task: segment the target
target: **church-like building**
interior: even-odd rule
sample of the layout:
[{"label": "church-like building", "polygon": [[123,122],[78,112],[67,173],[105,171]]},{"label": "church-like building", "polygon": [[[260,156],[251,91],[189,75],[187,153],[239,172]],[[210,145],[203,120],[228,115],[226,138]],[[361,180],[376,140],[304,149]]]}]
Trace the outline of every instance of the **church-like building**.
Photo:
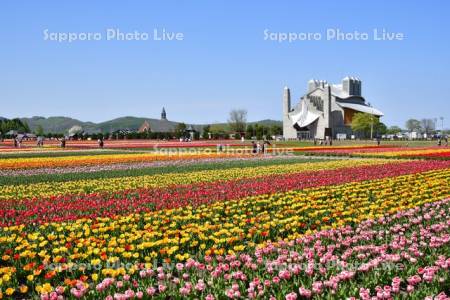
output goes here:
[{"label": "church-like building", "polygon": [[144,121],[137,131],[140,133],[147,132],[172,132],[175,128],[177,124],[177,122],[173,122],[168,120],[167,118],[167,114],[165,108],[163,107],[162,109],[161,116],[159,120],[155,119],[150,119],[144,120]]},{"label": "church-like building", "polygon": [[325,81],[319,80],[310,80],[308,83],[308,89],[306,94],[300,98],[299,103],[291,108],[291,97],[289,88],[285,86],[283,97],[283,135],[285,139],[311,138],[320,139],[324,139],[328,136],[334,138],[345,135],[348,137],[352,133],[351,126],[353,115],[357,112],[361,112],[371,114],[377,117],[383,116],[382,112],[370,106],[361,95],[361,82],[358,78],[350,77],[345,77],[340,84],[330,84]]}]

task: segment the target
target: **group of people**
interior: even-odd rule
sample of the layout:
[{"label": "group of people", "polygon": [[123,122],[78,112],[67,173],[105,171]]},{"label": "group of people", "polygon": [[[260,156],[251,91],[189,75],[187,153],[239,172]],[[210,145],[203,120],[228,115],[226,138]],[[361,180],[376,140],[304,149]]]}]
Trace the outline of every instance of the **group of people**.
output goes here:
[{"label": "group of people", "polygon": [[314,139],[314,145],[328,145],[332,146],[333,142],[331,138],[329,136],[325,136],[327,137],[323,140]]},{"label": "group of people", "polygon": [[40,136],[38,137],[37,138],[37,147],[43,147],[44,145],[44,137]]},{"label": "group of people", "polygon": [[[60,146],[61,148],[65,148],[66,146],[66,138],[64,137],[60,139],[57,140],[60,142]],[[103,149],[104,147],[104,140],[101,138],[99,138],[97,142],[99,147],[99,148]]]},{"label": "group of people", "polygon": [[62,138],[57,140],[60,142],[60,146],[61,148],[65,148],[66,146],[66,141],[65,137]]},{"label": "group of people", "polygon": [[255,154],[266,154],[267,152],[267,147],[271,145],[269,141],[264,141],[263,143],[257,142],[252,141],[252,153]]}]

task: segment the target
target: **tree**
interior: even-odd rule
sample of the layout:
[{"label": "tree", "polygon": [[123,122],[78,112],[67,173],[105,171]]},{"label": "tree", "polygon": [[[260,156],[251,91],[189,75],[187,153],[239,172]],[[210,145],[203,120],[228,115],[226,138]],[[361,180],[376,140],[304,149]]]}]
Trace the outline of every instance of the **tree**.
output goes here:
[{"label": "tree", "polygon": [[220,124],[212,124],[210,128],[211,135],[213,139],[226,139],[229,137],[229,133],[227,130],[226,125]]},{"label": "tree", "polygon": [[252,139],[252,138],[254,135],[254,128],[252,124],[250,124],[246,126],[246,130],[245,137],[247,139]]},{"label": "tree", "polygon": [[178,123],[176,127],[175,128],[175,134],[177,138],[183,137],[185,135],[187,126],[186,125],[185,123]]},{"label": "tree", "polygon": [[415,119],[410,119],[406,121],[405,125],[406,127],[410,132],[417,131],[417,132],[421,131],[421,122],[419,120]]},{"label": "tree", "polygon": [[435,130],[435,123],[433,119],[427,119],[425,118],[421,120],[420,123],[423,130],[427,135],[433,131]]},{"label": "tree", "polygon": [[402,129],[400,127],[396,126],[391,126],[387,129],[386,133],[391,134],[396,134],[402,131]]},{"label": "tree", "polygon": [[266,132],[265,127],[263,125],[259,125],[257,122],[254,126],[255,133],[256,137],[257,140],[261,140],[263,139]]},{"label": "tree", "polygon": [[282,135],[283,131],[283,129],[281,125],[277,125],[275,124],[271,126],[269,132],[270,130],[270,134],[275,136],[278,135]]},{"label": "tree", "polygon": [[387,127],[384,123],[380,122],[378,122],[380,123],[376,126],[375,131],[376,136],[383,135],[387,133]]},{"label": "tree", "polygon": [[17,132],[21,133],[30,132],[30,130],[28,124],[17,118],[9,120],[10,119],[5,119],[1,120],[0,125],[0,132],[4,134],[11,130],[17,131]]},{"label": "tree", "polygon": [[358,133],[364,137],[371,137],[372,132],[372,138],[374,134],[382,134],[386,127],[384,124],[379,121],[379,118],[367,113],[355,113],[353,117],[351,126],[352,130]]},{"label": "tree", "polygon": [[203,131],[202,138],[205,139],[209,139],[209,135],[211,130],[211,126],[209,125],[207,125],[203,127]]},{"label": "tree", "polygon": [[44,130],[42,126],[43,125],[38,125],[35,132],[37,136],[43,136],[44,134]]},{"label": "tree", "polygon": [[235,133],[244,133],[246,128],[247,115],[247,111],[243,109],[235,109],[231,111],[230,112],[230,113],[228,121],[229,126],[231,131]]}]

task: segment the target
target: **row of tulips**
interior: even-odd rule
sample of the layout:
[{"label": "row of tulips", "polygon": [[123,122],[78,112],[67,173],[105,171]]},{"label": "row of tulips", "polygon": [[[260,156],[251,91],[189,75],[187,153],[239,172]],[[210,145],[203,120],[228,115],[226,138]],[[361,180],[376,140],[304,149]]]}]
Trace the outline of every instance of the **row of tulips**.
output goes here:
[{"label": "row of tulips", "polygon": [[394,151],[376,152],[370,152],[360,153],[356,152],[355,155],[368,156],[372,156],[393,157],[411,158],[442,157],[450,157],[450,148],[446,147],[440,148],[442,147],[431,147],[429,148],[406,148]]},{"label": "row of tulips", "polygon": [[[48,223],[37,226],[12,226],[3,228],[0,235],[0,248],[2,262],[0,286],[5,295],[21,294],[32,297],[38,294],[45,299],[80,298],[84,296],[96,299],[113,295],[117,299],[143,298],[145,293],[163,298],[201,297],[206,299],[271,297],[293,299],[299,296],[305,297],[333,295],[354,295],[366,299],[373,294],[387,300],[393,295],[403,295],[426,292],[438,293],[441,286],[439,282],[448,280],[448,258],[439,255],[449,254],[449,201],[435,202],[450,196],[450,169],[440,170],[369,181],[256,196],[234,201],[216,202],[209,205],[160,210],[155,212],[110,218],[82,219],[71,222]],[[174,272],[155,268],[163,263],[178,263]],[[384,263],[405,263],[397,269],[383,270]],[[336,263],[337,269],[327,269],[328,263]],[[423,289],[421,281],[432,286]],[[348,265],[356,265],[357,269],[351,269]],[[380,290],[378,284],[387,285]],[[319,230],[324,232],[310,235]]]},{"label": "row of tulips", "polygon": [[6,185],[0,186],[0,200],[11,199],[35,198],[69,194],[82,194],[104,192],[114,192],[132,189],[141,189],[158,188],[169,186],[184,184],[192,184],[202,182],[212,182],[222,180],[229,180],[243,178],[250,178],[282,174],[290,174],[304,171],[321,170],[330,170],[344,167],[355,166],[364,166],[382,164],[386,164],[389,160],[360,159],[362,160],[349,160],[305,163],[303,162],[299,163],[254,167],[199,171],[186,174],[182,173],[162,174],[152,175],[94,179],[84,180],[77,180],[65,182],[45,182],[32,184]]},{"label": "row of tulips", "polygon": [[[269,161],[274,162],[281,161],[292,162],[307,161],[302,156],[284,156],[262,155],[253,155],[251,156],[227,157],[212,157],[191,159],[158,161],[127,163],[102,164],[98,165],[74,166],[62,167],[50,167],[27,169],[0,169],[0,177],[11,177],[28,176],[48,174],[52,175],[61,174],[86,173],[96,173],[106,171],[131,170],[137,170],[151,168],[155,168],[177,166],[182,167],[190,165],[215,164],[238,162],[242,162],[242,166],[249,162],[257,162],[262,164]],[[223,167],[219,165],[218,168]]]},{"label": "row of tulips", "polygon": [[323,155],[346,156],[350,155],[352,156],[367,157],[390,158],[413,158],[448,159],[450,156],[450,148],[446,147],[419,147],[415,148],[401,147],[366,147],[344,148],[335,147],[331,148],[322,148],[309,150],[309,148],[302,148],[302,151],[296,150],[305,154]]},{"label": "row of tulips", "polygon": [[[377,179],[436,170],[448,170],[450,162],[444,161],[411,161],[407,162],[357,167],[340,168],[332,170],[312,171],[288,174],[283,174],[214,182],[207,182],[161,188],[119,191],[108,193],[98,193],[79,195],[63,195],[55,197],[36,199],[16,199],[0,201],[0,226],[6,226],[16,224],[29,224],[56,221],[76,220],[81,217],[92,218],[104,216],[110,217],[119,214],[123,214],[154,211],[162,209],[184,207],[197,207],[204,204],[253,196],[330,185],[334,185],[352,182]],[[442,181],[444,187],[441,192],[445,192],[446,181]]]},{"label": "row of tulips", "polygon": [[238,154],[230,153],[221,153],[205,149],[201,151],[196,150],[191,152],[187,151],[166,152],[142,153],[113,154],[93,155],[85,154],[87,155],[48,157],[16,158],[10,158],[0,159],[0,169],[21,169],[34,168],[57,167],[79,166],[119,163],[145,162],[171,160],[194,159],[225,157],[242,156],[249,155],[242,153]]}]

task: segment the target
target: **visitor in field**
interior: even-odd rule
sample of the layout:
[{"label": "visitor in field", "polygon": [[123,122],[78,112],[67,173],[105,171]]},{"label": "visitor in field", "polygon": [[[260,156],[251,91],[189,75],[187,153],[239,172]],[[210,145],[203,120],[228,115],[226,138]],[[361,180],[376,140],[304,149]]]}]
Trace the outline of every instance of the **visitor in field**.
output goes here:
[{"label": "visitor in field", "polygon": [[104,145],[104,142],[102,138],[99,138],[98,141],[99,148],[103,149]]},{"label": "visitor in field", "polygon": [[257,153],[257,146],[255,142],[253,140],[252,143],[252,153],[255,154]]},{"label": "visitor in field", "polygon": [[37,139],[37,147],[43,147],[44,142],[43,141],[43,137],[39,136]]},{"label": "visitor in field", "polygon": [[263,145],[263,149],[262,150],[263,154],[267,154],[268,150],[267,152],[267,148],[271,145],[269,141],[264,141]]}]

